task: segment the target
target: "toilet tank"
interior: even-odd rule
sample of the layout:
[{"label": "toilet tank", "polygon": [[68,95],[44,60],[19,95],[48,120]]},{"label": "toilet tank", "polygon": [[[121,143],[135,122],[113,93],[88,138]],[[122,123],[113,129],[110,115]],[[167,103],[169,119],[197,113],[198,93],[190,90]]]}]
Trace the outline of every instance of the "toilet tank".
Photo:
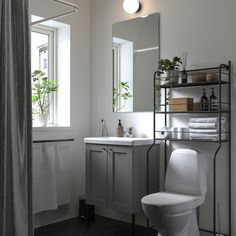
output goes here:
[{"label": "toilet tank", "polygon": [[168,165],[166,174],[165,185],[165,191],[169,192],[173,192],[190,195],[202,195],[204,198],[207,191],[206,167],[206,162],[200,158],[197,152],[193,150],[189,149],[177,149],[172,152]]}]

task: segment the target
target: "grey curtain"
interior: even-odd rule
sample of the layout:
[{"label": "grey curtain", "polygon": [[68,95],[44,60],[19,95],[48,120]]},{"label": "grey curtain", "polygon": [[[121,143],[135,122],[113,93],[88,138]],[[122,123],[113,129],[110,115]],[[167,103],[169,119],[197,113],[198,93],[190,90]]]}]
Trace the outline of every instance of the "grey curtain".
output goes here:
[{"label": "grey curtain", "polygon": [[31,102],[30,49],[30,36],[28,8],[28,0],[0,0],[0,236],[29,236],[33,235],[32,224],[32,187],[31,161],[32,133]]}]

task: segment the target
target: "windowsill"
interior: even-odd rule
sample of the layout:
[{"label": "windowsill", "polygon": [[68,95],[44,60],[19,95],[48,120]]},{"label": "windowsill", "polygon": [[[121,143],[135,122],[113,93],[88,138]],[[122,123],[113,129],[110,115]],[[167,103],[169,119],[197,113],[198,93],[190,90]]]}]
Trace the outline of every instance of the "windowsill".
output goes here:
[{"label": "windowsill", "polygon": [[33,127],[33,132],[38,132],[53,131],[69,131],[71,127],[69,126],[53,126],[39,127],[35,127],[37,126]]}]

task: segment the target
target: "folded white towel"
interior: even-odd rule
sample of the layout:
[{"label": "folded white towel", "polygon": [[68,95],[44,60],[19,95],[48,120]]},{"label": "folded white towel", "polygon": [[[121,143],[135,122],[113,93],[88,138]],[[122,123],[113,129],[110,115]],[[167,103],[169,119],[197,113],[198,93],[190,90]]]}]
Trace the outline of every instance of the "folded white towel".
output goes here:
[{"label": "folded white towel", "polygon": [[[203,129],[218,129],[219,125],[216,121],[216,123],[201,123],[189,122],[188,126],[190,127],[188,128]],[[221,128],[225,128],[225,123],[222,123],[221,126]]]},{"label": "folded white towel", "polygon": [[[189,133],[208,133],[212,134],[220,132],[219,131],[219,129],[195,129],[189,128]],[[222,134],[224,132],[226,132],[226,130],[227,129],[223,128],[221,130]]]},{"label": "folded white towel", "polygon": [[[200,118],[190,118],[189,122],[190,120],[190,122],[201,123],[214,123],[219,122],[219,118],[217,117],[204,117]],[[221,122],[224,123],[226,122],[226,117],[221,117]]]},{"label": "folded white towel", "polygon": [[[196,134],[190,133],[189,136],[190,139],[196,139],[211,140],[219,140],[219,134]],[[226,135],[225,134],[221,134],[221,139],[224,139],[222,140],[226,139]]]}]

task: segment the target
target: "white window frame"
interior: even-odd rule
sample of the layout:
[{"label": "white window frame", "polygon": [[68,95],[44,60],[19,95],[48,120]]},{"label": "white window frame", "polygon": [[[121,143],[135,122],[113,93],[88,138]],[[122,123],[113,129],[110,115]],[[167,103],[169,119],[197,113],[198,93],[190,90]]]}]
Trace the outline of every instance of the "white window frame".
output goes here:
[{"label": "white window frame", "polygon": [[[49,79],[55,80],[57,85],[58,82],[57,77],[57,29],[55,28],[43,25],[38,25],[36,26],[32,26],[31,29],[32,32],[45,34],[48,35],[48,75]],[[49,113],[48,124],[51,125],[56,125],[57,121],[56,122],[57,106],[57,93],[52,93],[50,98],[51,102],[49,106]]]},{"label": "white window frame", "polygon": [[[120,44],[117,43],[113,43],[113,88],[115,88],[115,86],[121,82],[120,75]],[[116,112],[119,108],[121,104],[121,100],[119,97],[117,104],[116,103],[116,107],[113,108],[113,111]]]}]

